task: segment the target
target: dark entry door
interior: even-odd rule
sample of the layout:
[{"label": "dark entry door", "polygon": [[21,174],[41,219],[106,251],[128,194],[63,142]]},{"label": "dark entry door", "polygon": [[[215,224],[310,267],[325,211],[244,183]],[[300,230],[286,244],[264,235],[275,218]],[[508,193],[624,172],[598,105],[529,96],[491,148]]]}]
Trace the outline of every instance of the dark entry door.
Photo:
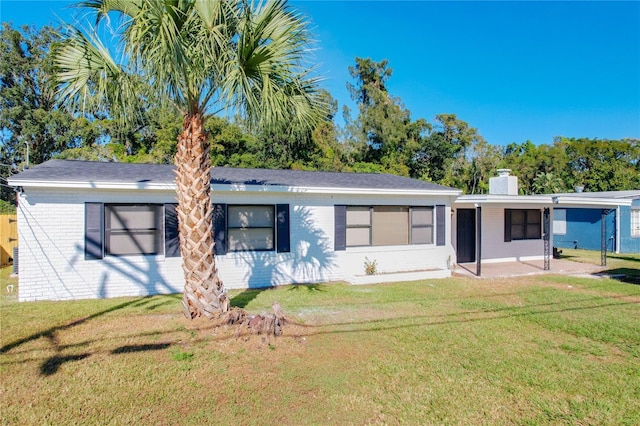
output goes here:
[{"label": "dark entry door", "polygon": [[475,209],[457,209],[457,263],[475,262],[476,258],[476,231],[475,227],[476,217],[476,213]]}]

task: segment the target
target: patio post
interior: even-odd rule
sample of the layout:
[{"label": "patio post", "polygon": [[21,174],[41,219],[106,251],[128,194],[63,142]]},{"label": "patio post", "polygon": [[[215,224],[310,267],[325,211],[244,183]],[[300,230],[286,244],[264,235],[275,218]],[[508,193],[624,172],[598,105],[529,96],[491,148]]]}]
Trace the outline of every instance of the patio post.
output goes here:
[{"label": "patio post", "polygon": [[476,276],[481,277],[481,263],[482,253],[481,249],[482,245],[481,243],[482,229],[481,206],[478,204],[476,204]]},{"label": "patio post", "polygon": [[544,259],[544,270],[546,271],[550,270],[550,227],[551,229],[550,222],[550,208],[544,208],[543,219],[543,229],[544,251],[543,255]]},{"label": "patio post", "polygon": [[607,233],[607,227],[606,222],[608,213],[608,209],[602,209],[601,216],[601,266],[606,266],[606,261],[607,239],[606,235]]}]

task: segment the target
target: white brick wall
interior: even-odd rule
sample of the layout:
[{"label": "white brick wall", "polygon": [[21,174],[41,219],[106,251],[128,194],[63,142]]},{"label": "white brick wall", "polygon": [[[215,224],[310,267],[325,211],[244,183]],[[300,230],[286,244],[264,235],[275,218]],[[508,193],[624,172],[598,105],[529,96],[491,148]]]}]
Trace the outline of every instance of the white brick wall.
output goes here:
[{"label": "white brick wall", "polygon": [[[98,260],[84,260],[84,202],[126,202],[175,203],[174,191],[146,190],[78,190],[70,191],[28,188],[20,197],[18,212],[19,242],[19,297],[21,301],[50,299],[54,300],[146,295],[182,292],[183,276],[180,258],[166,258],[160,256],[108,257]],[[348,195],[294,193],[225,191],[214,193],[213,202],[232,204],[265,204],[288,203],[290,207],[290,229],[291,253],[261,252],[246,252],[230,253],[216,258],[220,276],[228,289],[269,286],[293,283],[308,283],[341,280],[348,276],[363,275],[365,257],[376,261],[379,273],[433,269],[445,269],[456,261],[450,238],[450,223],[446,227],[446,245],[440,248],[434,245],[349,248],[344,251],[334,251],[334,204],[363,205],[447,205],[445,219],[450,222],[451,197],[433,197],[422,199],[406,196]]]}]

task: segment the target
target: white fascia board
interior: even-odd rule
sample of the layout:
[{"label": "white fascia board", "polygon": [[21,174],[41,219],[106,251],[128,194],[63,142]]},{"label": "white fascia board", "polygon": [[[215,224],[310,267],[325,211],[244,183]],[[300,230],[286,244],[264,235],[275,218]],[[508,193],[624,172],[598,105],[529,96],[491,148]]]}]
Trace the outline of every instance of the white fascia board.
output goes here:
[{"label": "white fascia board", "polygon": [[[290,187],[278,185],[253,185],[231,184],[212,184],[211,188],[213,192],[241,192],[250,193],[254,192],[283,193],[337,194],[360,194],[393,195],[432,196],[457,196],[462,192],[458,190],[413,190],[391,189],[359,188],[305,187]],[[18,187],[59,188],[88,189],[135,190],[139,189],[150,190],[175,191],[177,186],[173,183],[123,182],[94,182],[80,181],[76,182],[68,181],[42,181],[10,179],[10,185]]]},{"label": "white fascia board", "polygon": [[455,200],[454,204],[500,204],[547,204],[551,205],[553,201],[550,196],[537,196],[515,195],[474,195],[464,196],[465,195],[459,197]]},{"label": "white fascia board", "polygon": [[320,187],[294,187],[274,185],[250,185],[234,184],[228,185],[214,184],[211,189],[216,192],[251,192],[292,193],[323,194],[351,194],[364,195],[368,194],[383,195],[403,195],[426,196],[457,196],[462,192],[458,190],[416,190],[394,189],[358,188]]},{"label": "white fascia board", "polygon": [[554,196],[553,199],[554,204],[563,207],[570,207],[574,206],[583,208],[588,207],[597,208],[606,207],[629,206],[632,204],[632,199],[624,198],[605,198],[587,197],[565,196]]},{"label": "white fascia board", "polygon": [[175,190],[177,185],[170,183],[126,182],[94,182],[80,181],[76,182],[70,181],[59,182],[51,181],[39,181],[29,180],[22,181],[18,179],[10,179],[9,182],[11,186],[27,188],[29,187],[36,188],[62,188],[85,189],[114,189],[133,190],[137,189],[154,190]]}]

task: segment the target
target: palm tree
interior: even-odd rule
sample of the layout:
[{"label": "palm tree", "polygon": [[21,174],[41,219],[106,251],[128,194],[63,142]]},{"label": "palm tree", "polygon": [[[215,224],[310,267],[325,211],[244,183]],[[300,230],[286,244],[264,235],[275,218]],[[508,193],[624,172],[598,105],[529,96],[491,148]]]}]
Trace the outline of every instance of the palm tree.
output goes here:
[{"label": "palm tree", "polygon": [[[282,120],[294,120],[312,125],[321,106],[317,99],[317,79],[310,76],[302,61],[308,49],[309,34],[305,20],[289,8],[285,0],[250,3],[246,0],[87,0],[77,5],[97,14],[95,25],[88,33],[69,26],[70,35],[56,52],[60,100],[75,110],[108,107],[113,114],[131,120],[141,95],[136,90],[136,79],[141,77],[149,83],[156,99],[167,99],[179,109],[184,119],[175,157],[180,243],[185,281],[183,303],[185,314],[190,318],[203,315],[210,317],[228,310],[229,302],[224,286],[218,276],[213,250],[209,144],[203,125],[207,115],[222,112],[242,116],[253,126],[268,126]],[[111,20],[116,16],[123,18],[117,29],[121,60],[116,61],[98,36],[101,23],[107,22],[112,29]]]}]

